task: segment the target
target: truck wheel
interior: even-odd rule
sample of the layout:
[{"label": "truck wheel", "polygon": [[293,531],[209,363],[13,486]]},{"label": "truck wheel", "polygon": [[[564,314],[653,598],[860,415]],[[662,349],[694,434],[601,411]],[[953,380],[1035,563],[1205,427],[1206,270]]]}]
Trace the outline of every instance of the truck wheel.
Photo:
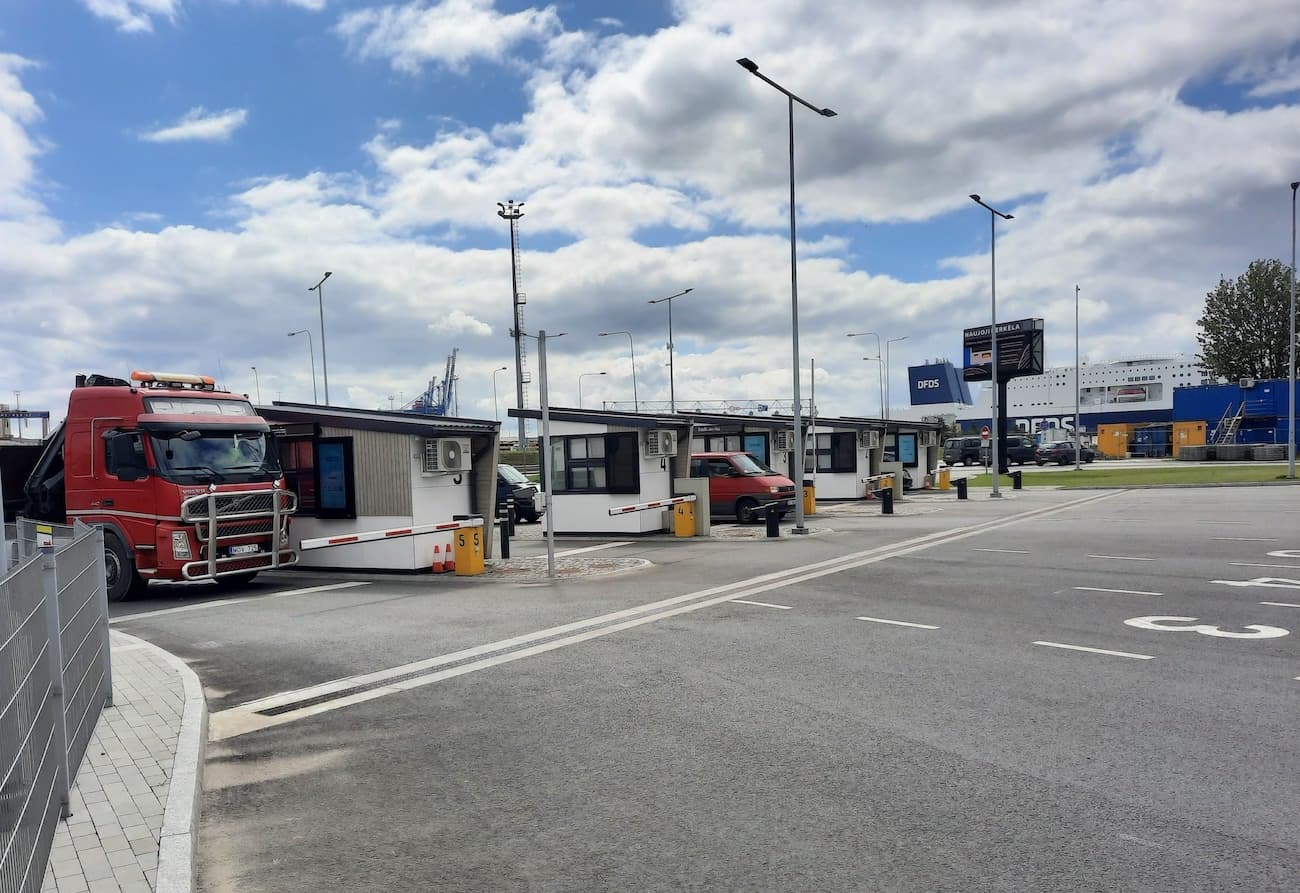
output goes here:
[{"label": "truck wheel", "polygon": [[749,498],[745,498],[738,501],[736,505],[736,516],[739,522],[747,524],[754,523],[758,520],[756,514],[757,504],[755,500]]},{"label": "truck wheel", "polygon": [[106,530],[104,534],[104,551],[107,597],[110,602],[118,602],[134,596],[142,595],[148,584],[137,574],[133,558],[129,551],[117,535]]},{"label": "truck wheel", "polygon": [[215,581],[220,588],[236,588],[241,587],[251,582],[257,575],[258,571],[251,571],[242,573],[219,577]]}]

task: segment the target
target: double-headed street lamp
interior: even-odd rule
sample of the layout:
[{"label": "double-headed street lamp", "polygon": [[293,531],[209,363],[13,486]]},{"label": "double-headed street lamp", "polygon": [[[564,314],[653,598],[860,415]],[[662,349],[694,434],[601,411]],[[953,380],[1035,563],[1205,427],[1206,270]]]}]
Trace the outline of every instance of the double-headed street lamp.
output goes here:
[{"label": "double-headed street lamp", "polygon": [[[629,331],[621,330],[617,331],[603,332],[598,333],[598,337],[603,337],[620,334],[626,335],[629,340],[629,347],[631,358],[632,380],[634,391],[634,412],[639,411],[639,403],[637,393],[636,369],[634,349],[632,335]],[[670,373],[670,394],[672,387]]]},{"label": "double-headed street lamp", "polygon": [[891,339],[887,339],[885,343],[885,387],[886,401],[883,405],[882,413],[885,419],[889,418],[888,400],[890,397],[890,383],[891,375],[889,358],[890,352],[890,344],[907,340],[911,336],[902,336]]},{"label": "double-headed street lamp", "polygon": [[[877,346],[877,357],[864,357],[864,359],[874,359],[883,364],[883,354],[882,347],[879,335],[874,332],[857,332],[855,333],[846,333],[846,337],[855,337],[872,336],[875,338]],[[883,365],[878,380],[880,393],[881,411],[881,417],[884,418],[885,408],[885,386],[883,370]]]},{"label": "double-headed street lamp", "polygon": [[865,361],[875,361],[878,365],[878,383],[880,384],[881,404],[881,418],[884,418],[884,385],[883,358],[878,355],[874,356],[865,356],[861,359]]},{"label": "double-headed street lamp", "polygon": [[320,317],[320,325],[322,344],[322,370],[324,383],[325,405],[330,405],[330,401],[328,385],[328,375],[327,356],[323,310],[323,283],[333,274],[327,270],[319,282],[307,290],[317,292]]},{"label": "double-headed street lamp", "polygon": [[579,375],[578,384],[579,408],[583,408],[582,397],[582,379],[586,377],[595,376],[602,376],[607,375],[607,371],[601,371],[597,372],[593,372],[583,373]]},{"label": "double-headed street lamp", "polygon": [[649,300],[648,304],[668,303],[668,341],[667,346],[669,354],[670,384],[670,411],[675,412],[675,390],[673,360],[674,356],[674,347],[672,329],[672,301],[693,291],[693,287],[689,287],[678,293],[659,299]]},{"label": "double-headed street lamp", "polygon": [[[761,73],[757,64],[748,58],[741,58],[736,61],[743,68],[786,96],[788,104],[789,209],[790,225],[791,277],[793,416],[796,443],[803,443],[800,385],[800,371],[797,283],[796,224],[794,148],[794,102],[798,103],[824,117],[835,117],[836,112],[828,108],[820,108],[808,102]],[[804,522],[803,500],[795,499],[795,534],[807,534]],[[804,472],[804,450],[795,449],[796,484],[801,486]]]},{"label": "double-headed street lamp", "polygon": [[314,349],[312,336],[309,330],[305,329],[288,333],[289,338],[299,334],[303,334],[307,335],[309,346],[309,356],[311,364],[311,371],[313,387],[313,404],[318,401],[316,386],[316,373],[314,361]]},{"label": "double-headed street lamp", "polygon": [[497,376],[500,372],[508,370],[509,366],[503,366],[493,370],[492,377],[493,385],[494,407],[494,416],[498,422],[500,421],[497,385]]},{"label": "double-headed street lamp", "polygon": [[255,390],[257,397],[257,402],[259,406],[262,402],[260,392],[260,380],[258,374],[257,367],[255,366],[249,366],[254,375],[255,381]]},{"label": "double-headed street lamp", "polygon": [[979,194],[969,194],[972,200],[990,212],[991,295],[991,321],[990,332],[991,354],[990,358],[991,380],[991,425],[990,455],[993,472],[991,498],[1000,498],[999,481],[1002,465],[999,447],[1001,436],[999,416],[1000,402],[998,390],[998,366],[996,296],[996,221],[999,217],[1005,220],[1015,219],[1013,215],[1002,212],[983,202]]}]

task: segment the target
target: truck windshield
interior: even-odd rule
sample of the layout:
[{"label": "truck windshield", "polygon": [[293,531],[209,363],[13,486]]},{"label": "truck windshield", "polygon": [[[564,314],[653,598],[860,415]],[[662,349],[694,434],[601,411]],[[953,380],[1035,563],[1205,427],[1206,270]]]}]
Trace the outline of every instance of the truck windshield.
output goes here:
[{"label": "truck windshield", "polygon": [[267,434],[262,432],[212,431],[194,431],[178,430],[173,433],[156,433],[150,436],[159,473],[166,479],[182,482],[258,482],[274,480],[281,475],[280,466]]}]

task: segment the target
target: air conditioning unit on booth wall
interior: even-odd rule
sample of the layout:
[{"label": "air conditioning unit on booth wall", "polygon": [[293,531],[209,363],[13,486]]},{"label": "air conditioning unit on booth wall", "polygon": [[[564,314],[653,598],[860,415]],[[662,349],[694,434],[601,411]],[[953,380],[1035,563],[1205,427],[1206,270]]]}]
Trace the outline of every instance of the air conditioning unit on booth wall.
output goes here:
[{"label": "air conditioning unit on booth wall", "polygon": [[918,444],[923,447],[934,447],[938,445],[938,431],[925,431],[919,433],[918,440]]},{"label": "air conditioning unit on booth wall", "polygon": [[794,433],[792,429],[782,429],[774,432],[773,437],[773,450],[777,452],[791,452],[794,448]]},{"label": "air conditioning unit on booth wall", "polygon": [[859,446],[863,449],[879,449],[880,445],[880,432],[876,431],[864,430],[859,433]]},{"label": "air conditioning unit on booth wall", "polygon": [[462,471],[466,468],[468,447],[467,441],[455,438],[425,439],[422,467],[422,472],[426,474],[439,473],[454,473]]},{"label": "air conditioning unit on booth wall", "polygon": [[647,431],[645,445],[645,455],[650,458],[659,457],[671,457],[676,455],[677,449],[677,432],[671,429],[656,429]]}]

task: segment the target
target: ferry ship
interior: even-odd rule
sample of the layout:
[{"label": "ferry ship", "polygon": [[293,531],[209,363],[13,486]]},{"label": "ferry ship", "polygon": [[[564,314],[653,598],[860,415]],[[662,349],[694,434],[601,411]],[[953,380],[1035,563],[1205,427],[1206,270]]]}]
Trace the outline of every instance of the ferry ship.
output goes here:
[{"label": "ferry ship", "polygon": [[[1171,422],[1175,388],[1215,383],[1216,379],[1190,354],[1138,356],[1099,363],[1083,363],[1079,383],[1078,411],[1085,431],[1095,432],[1099,424]],[[1074,431],[1076,374],[1074,365],[1049,368],[1041,375],[1012,378],[1007,386],[1007,425],[1032,433],[1052,428]],[[947,408],[911,406],[911,413],[953,413],[962,430],[975,432],[990,423],[992,386],[984,382],[971,405],[949,404]]]}]

